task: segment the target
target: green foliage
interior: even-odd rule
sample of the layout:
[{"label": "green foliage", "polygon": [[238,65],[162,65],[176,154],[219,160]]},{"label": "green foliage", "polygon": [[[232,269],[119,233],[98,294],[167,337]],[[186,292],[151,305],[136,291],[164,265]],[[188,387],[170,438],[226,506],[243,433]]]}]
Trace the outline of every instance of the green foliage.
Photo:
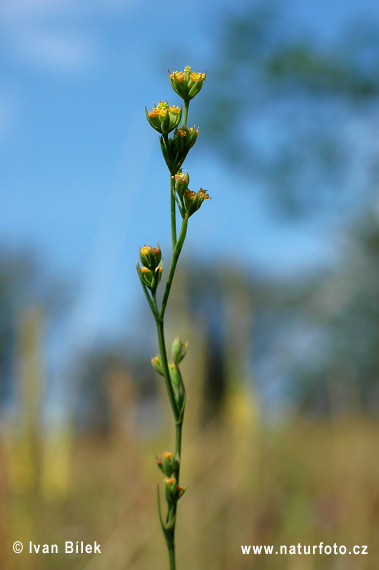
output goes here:
[{"label": "green foliage", "polygon": [[260,187],[268,197],[272,213],[284,216],[314,216],[321,213],[329,216],[347,205],[351,190],[349,183],[357,168],[365,168],[369,177],[365,193],[369,197],[376,178],[369,168],[378,164],[376,155],[367,157],[358,164],[356,146],[360,142],[346,126],[357,122],[375,137],[373,126],[376,115],[376,102],[379,92],[379,40],[373,22],[363,20],[348,29],[336,29],[332,39],[327,42],[316,29],[313,34],[306,34],[300,27],[288,26],[288,13],[285,5],[261,3],[225,18],[212,74],[215,78],[204,99],[204,122],[213,146],[241,176],[248,175],[245,187],[255,193]]}]

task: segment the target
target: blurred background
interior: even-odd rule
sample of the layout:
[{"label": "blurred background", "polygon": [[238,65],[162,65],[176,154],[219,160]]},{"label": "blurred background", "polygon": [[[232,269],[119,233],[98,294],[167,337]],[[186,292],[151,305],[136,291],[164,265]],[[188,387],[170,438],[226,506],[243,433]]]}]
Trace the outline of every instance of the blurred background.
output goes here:
[{"label": "blurred background", "polygon": [[[185,424],[182,480],[190,486],[180,505],[177,545],[180,568],[188,570],[299,569],[371,570],[378,567],[379,481],[379,198],[378,189],[379,1],[330,0],[238,1],[183,2],[140,0],[47,0],[7,2],[0,2],[0,189],[0,560],[2,569],[167,569],[166,551],[156,515],[155,490],[161,478],[153,456],[173,446],[173,425],[161,380],[150,367],[150,357],[157,353],[154,325],[134,270],[140,246],[159,242],[168,268],[170,244],[168,173],[160,153],[158,137],[146,121],[144,110],[163,100],[180,104],[168,81],[167,70],[181,70],[186,65],[208,74],[203,90],[190,105],[189,125],[200,126],[200,136],[185,165],[191,176],[191,189],[206,188],[212,197],[193,218],[168,309],[167,336],[169,342],[178,334],[191,345],[183,368],[189,397]],[[315,544],[368,545],[368,556],[242,556],[241,544],[271,545]],[[102,543],[102,556],[63,555],[64,540]],[[30,555],[24,550],[29,542],[59,544],[59,555]],[[23,554],[12,553],[14,540],[25,542]]]}]

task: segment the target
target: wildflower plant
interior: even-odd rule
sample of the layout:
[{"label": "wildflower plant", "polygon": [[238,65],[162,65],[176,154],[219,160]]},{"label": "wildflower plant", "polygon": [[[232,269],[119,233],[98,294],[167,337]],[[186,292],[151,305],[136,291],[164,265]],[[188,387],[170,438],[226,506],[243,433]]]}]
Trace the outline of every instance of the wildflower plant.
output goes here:
[{"label": "wildflower plant", "polygon": [[[204,201],[210,197],[202,188],[197,192],[190,190],[189,185],[190,180],[188,172],[182,172],[182,166],[188,153],[195,144],[199,133],[196,127],[187,127],[188,114],[190,101],[198,94],[204,83],[206,74],[193,72],[190,67],[185,67],[184,71],[169,73],[170,82],[173,89],[184,102],[180,107],[160,101],[150,112],[145,108],[147,120],[160,135],[160,143],[162,154],[170,174],[170,198],[172,257],[167,279],[164,286],[160,307],[157,298],[157,290],[161,283],[163,267],[162,255],[160,247],[144,246],[140,248],[140,261],[136,266],[142,287],[156,324],[159,348],[159,353],[151,359],[152,367],[164,380],[175,425],[175,452],[166,451],[156,461],[158,467],[164,476],[163,484],[166,507],[162,508],[159,485],[157,491],[158,515],[168,550],[170,570],[176,570],[175,551],[175,531],[178,501],[187,489],[180,484],[182,429],[186,403],[186,392],[180,366],[187,352],[188,344],[175,337],[171,349],[172,362],[168,357],[165,338],[164,323],[166,309],[178,261],[186,237],[189,218],[198,211]],[[178,211],[181,218],[181,228],[178,236],[176,218]]]}]

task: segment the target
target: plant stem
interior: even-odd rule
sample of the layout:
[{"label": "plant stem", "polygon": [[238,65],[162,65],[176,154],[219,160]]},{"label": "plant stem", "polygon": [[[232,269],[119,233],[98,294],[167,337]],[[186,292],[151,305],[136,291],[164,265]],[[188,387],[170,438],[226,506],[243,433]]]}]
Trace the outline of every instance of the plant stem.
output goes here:
[{"label": "plant stem", "polygon": [[[182,429],[182,421],[179,421],[181,422],[176,424],[176,453],[180,459],[181,453],[181,449]],[[180,462],[179,465],[177,472],[177,480],[179,483],[179,476]]]},{"label": "plant stem", "polygon": [[182,128],[187,126],[187,122],[189,106],[190,100],[185,100],[184,103],[184,110],[183,117]]},{"label": "plant stem", "polygon": [[177,263],[185,240],[187,230],[188,222],[188,214],[186,214],[183,220],[181,229],[179,237],[174,248],[173,255],[171,263],[169,275],[167,281],[160,312],[159,317],[163,320],[168,300]]},{"label": "plant stem", "polygon": [[168,549],[169,553],[170,570],[176,570],[175,555],[175,545],[174,540]]},{"label": "plant stem", "polygon": [[[155,319],[159,318],[159,314],[157,306],[156,299],[155,295],[153,295],[153,302],[151,299],[146,286],[142,280],[140,280],[145,296]],[[137,267],[137,272],[139,272],[138,268],[138,264]]]},{"label": "plant stem", "polygon": [[[185,400],[182,409],[179,409],[175,399],[174,391],[171,382],[165,342],[164,329],[164,316],[175,272],[178,260],[185,240],[188,224],[188,215],[186,214],[183,220],[180,234],[178,240],[173,243],[173,255],[160,312],[158,315],[156,296],[154,292],[152,306],[157,327],[159,347],[163,369],[166,388],[174,417],[176,426],[175,451],[175,455],[178,459],[178,467],[175,474],[177,485],[179,483],[181,456],[182,430]],[[175,530],[176,522],[177,502],[170,513],[168,510],[166,525],[171,517],[173,521],[172,536],[169,540],[165,532],[166,542],[169,556],[170,570],[176,570],[175,553]],[[173,190],[171,186],[171,194],[173,197]]]},{"label": "plant stem", "polygon": [[179,410],[178,410],[173,389],[171,382],[169,369],[166,349],[164,331],[164,325],[163,318],[158,317],[156,320],[159,348],[162,361],[165,382],[166,388],[175,420],[176,422],[179,418]]},{"label": "plant stem", "polygon": [[172,177],[170,172],[170,194],[171,216],[171,224],[172,244],[172,248],[174,252],[174,250],[177,242],[176,225],[176,215],[175,192],[175,181],[174,177]]},{"label": "plant stem", "polygon": [[[142,281],[146,297],[155,319],[156,323],[159,347],[166,389],[175,421],[175,456],[178,460],[178,465],[175,474],[176,484],[179,485],[180,468],[181,460],[182,430],[185,402],[185,389],[178,366],[177,370],[180,376],[183,391],[181,400],[176,401],[174,389],[172,385],[165,341],[164,326],[164,316],[177,264],[186,236],[188,224],[188,213],[184,216],[179,236],[177,239],[176,216],[175,173],[170,172],[170,194],[171,228],[172,246],[173,252],[169,274],[167,280],[160,311],[157,304],[156,292],[153,293],[151,299]],[[177,501],[168,508],[165,525],[162,518],[159,494],[158,490],[158,506],[159,516],[167,546],[169,558],[170,570],[176,570],[175,551],[175,531],[176,523]],[[186,127],[189,107],[189,99],[184,104],[183,122],[181,127]],[[164,139],[168,149],[168,136],[164,135]]]}]

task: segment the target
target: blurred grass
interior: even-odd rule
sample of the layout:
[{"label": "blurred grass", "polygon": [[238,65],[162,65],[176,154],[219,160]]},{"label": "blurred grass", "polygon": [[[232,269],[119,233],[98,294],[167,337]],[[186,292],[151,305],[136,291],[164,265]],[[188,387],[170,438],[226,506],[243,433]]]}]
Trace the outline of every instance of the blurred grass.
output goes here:
[{"label": "blurred grass", "polygon": [[[224,412],[184,443],[183,472],[182,481],[191,484],[181,503],[178,524],[178,549],[179,567],[188,570],[203,568],[214,570],[301,568],[349,568],[370,570],[378,566],[377,538],[379,527],[378,451],[379,425],[363,417],[350,417],[314,422],[300,418],[284,424],[268,427],[256,422],[253,416]],[[104,440],[87,436],[73,439],[69,462],[69,484],[65,493],[44,493],[46,474],[35,488],[14,486],[15,471],[11,468],[16,456],[9,453],[9,440],[2,443],[1,512],[1,567],[7,569],[93,569],[102,568],[141,570],[167,568],[166,554],[157,519],[155,489],[161,478],[154,464],[154,454],[166,448],[168,433],[147,441],[118,434]],[[242,555],[240,544],[277,545],[317,544],[322,541],[326,544],[346,545],[349,551],[355,544],[368,546],[369,556],[294,556]],[[96,556],[63,554],[64,540],[101,543],[102,554]],[[58,544],[60,554],[30,555],[25,550],[30,540],[37,544]],[[17,540],[24,542],[24,552],[18,555],[12,553],[12,543]],[[61,449],[66,453],[65,443],[57,439],[54,455]],[[19,448],[18,453],[24,454],[26,448]],[[45,442],[42,438],[39,443],[41,450]]]},{"label": "blurred grass", "polygon": [[[259,406],[241,367],[248,337],[247,329],[233,326],[234,321],[241,323],[246,300],[239,296],[240,302],[229,315],[229,337],[226,357],[227,379],[224,396],[215,414],[204,421],[205,334],[201,327],[189,333],[193,358],[185,362],[188,398],[183,447],[182,483],[190,485],[180,504],[177,535],[178,567],[184,570],[303,569],[370,570],[379,567],[377,540],[379,525],[379,425],[377,420],[358,414],[343,415],[335,410],[330,416],[316,420],[297,415],[286,421],[266,424],[259,415]],[[166,550],[159,526],[156,510],[156,487],[163,480],[153,457],[170,448],[173,433],[167,401],[162,392],[157,414],[161,421],[147,430],[132,378],[126,371],[110,371],[104,380],[111,421],[110,429],[101,437],[89,432],[81,436],[70,424],[44,428],[40,418],[43,398],[44,377],[41,353],[41,315],[37,309],[27,313],[20,323],[18,398],[17,413],[8,419],[4,418],[0,450],[0,567],[9,570],[49,570],[53,569],[100,570],[167,570]],[[346,545],[348,553],[355,545],[367,545],[369,555],[242,555],[241,545],[317,545]],[[102,544],[100,556],[63,554],[65,541]],[[58,544],[59,554],[29,554],[29,540],[36,544]],[[16,540],[24,543],[22,554],[13,554],[12,545]],[[148,408],[152,420],[155,414]]]}]

